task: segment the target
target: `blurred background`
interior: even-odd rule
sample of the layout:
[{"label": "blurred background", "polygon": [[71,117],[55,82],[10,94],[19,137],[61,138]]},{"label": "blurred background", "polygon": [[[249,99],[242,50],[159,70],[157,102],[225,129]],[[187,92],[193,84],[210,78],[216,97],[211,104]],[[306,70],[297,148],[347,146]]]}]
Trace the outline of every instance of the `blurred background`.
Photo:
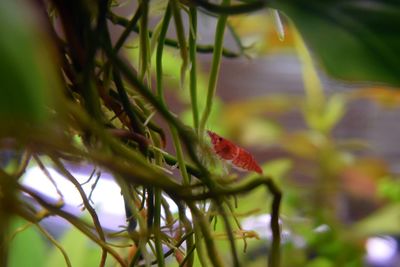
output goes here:
[{"label": "blurred background", "polygon": [[[395,85],[375,78],[367,79],[346,79],[340,72],[351,75],[351,65],[346,69],[341,65],[327,65],[314,41],[310,41],[283,11],[279,16],[272,8],[250,14],[229,17],[223,46],[240,57],[223,57],[214,105],[207,128],[227,138],[252,153],[267,175],[272,176],[283,192],[281,215],[282,239],[282,265],[316,267],[345,266],[400,267],[399,243],[400,217],[399,142],[400,94]],[[125,223],[125,210],[119,187],[114,183],[111,173],[91,165],[69,164],[69,169],[82,184],[93,176],[83,187],[93,202],[102,224],[110,233],[121,230]],[[265,266],[268,242],[271,238],[269,227],[269,200],[261,190],[257,190],[238,198],[237,215],[244,229],[255,231],[253,238],[236,242],[247,251],[240,256],[245,266]],[[26,223],[16,219],[12,229],[22,232],[12,237],[9,266],[62,266],[66,263],[57,249],[47,250],[50,244],[32,227],[25,229]],[[61,191],[68,211],[83,217],[88,215],[80,209],[82,200],[72,185],[49,165],[47,170],[57,184],[60,192],[56,190],[37,163],[31,162],[23,178],[23,183],[56,202]],[[44,218],[41,224],[52,233],[68,252],[75,266],[91,266],[96,264],[100,251],[75,229],[57,217]],[[179,89],[180,59],[178,49],[166,48],[163,57],[167,104],[187,125],[193,125],[188,84]],[[212,54],[198,54],[198,104],[201,111],[205,106],[208,78],[212,58]],[[217,19],[206,13],[198,13],[198,43],[206,45],[213,43]],[[135,66],[139,65],[137,34],[133,33],[121,53]],[[156,27],[165,7],[164,1],[153,1],[150,9],[151,27]],[[355,53],[351,47],[337,45],[333,56],[344,61]],[[113,9],[114,14],[129,17],[135,11],[136,4],[127,3]],[[325,28],[315,29],[314,35],[320,34],[321,42],[341,43],[340,36],[322,34]],[[0,161],[6,167],[13,155],[3,145]],[[109,22],[113,40],[117,39],[124,28]],[[255,175],[229,170],[239,179],[246,179]],[[221,235],[219,243],[222,251],[229,252],[228,244]],[[168,135],[166,151],[175,154]],[[171,210],[177,214],[178,210],[171,200]],[[167,35],[175,39],[173,28]],[[51,162],[42,157],[43,164]],[[27,12],[35,14],[35,7]],[[162,124],[156,113],[154,118]],[[218,224],[216,232],[223,228]]]}]

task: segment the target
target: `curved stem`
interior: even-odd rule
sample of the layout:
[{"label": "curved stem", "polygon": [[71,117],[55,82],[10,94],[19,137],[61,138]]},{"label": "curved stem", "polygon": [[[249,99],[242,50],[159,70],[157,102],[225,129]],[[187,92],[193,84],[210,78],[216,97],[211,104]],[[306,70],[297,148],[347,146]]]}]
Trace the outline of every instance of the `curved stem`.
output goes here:
[{"label": "curved stem", "polygon": [[[215,48],[213,56],[211,71],[209,80],[207,96],[207,100],[205,108],[203,112],[199,127],[200,137],[204,131],[208,118],[211,112],[218,77],[220,66],[224,36],[225,28],[226,28],[227,16],[225,15],[221,15],[218,20],[215,37],[215,42],[214,46]],[[223,0],[222,5],[229,5],[230,0]]]},{"label": "curved stem", "polygon": [[68,267],[72,267],[71,262],[66,252],[63,247],[62,247],[60,243],[58,243],[56,239],[48,232],[41,226],[39,225],[41,224],[36,223],[35,225],[43,235],[45,235],[53,245],[59,249],[63,256],[65,260],[66,264]]},{"label": "curved stem", "polygon": [[135,29],[140,18],[142,14],[142,9],[140,3],[132,19],[126,24],[126,28],[125,29],[118,39],[114,48],[114,53],[117,54],[118,54],[119,49],[123,46],[126,40],[133,29]]},{"label": "curved stem", "polygon": [[189,11],[190,11],[190,22],[189,45],[189,54],[191,63],[190,76],[190,90],[191,102],[193,121],[193,125],[196,130],[200,129],[199,128],[199,114],[198,110],[197,89],[197,69],[196,54],[197,44],[196,46],[197,38],[197,12],[196,8],[191,7]]},{"label": "curved stem", "polygon": [[235,15],[248,13],[260,10],[266,7],[267,5],[267,0],[257,0],[246,4],[236,5],[231,6],[222,4],[223,5],[219,5],[211,3],[206,0],[192,0],[196,5],[203,8],[209,12],[216,14],[227,15]]},{"label": "curved stem", "polygon": [[184,86],[185,81],[186,71],[189,65],[187,46],[186,42],[184,29],[183,25],[182,18],[180,11],[179,4],[178,0],[170,0],[169,4],[170,2],[175,23],[177,37],[179,45],[181,58],[182,62],[181,64],[180,81],[180,87],[183,88]]},{"label": "curved stem", "polygon": [[165,12],[162,26],[159,37],[156,54],[156,88],[157,94],[159,101],[163,104],[161,105],[166,106],[164,98],[163,87],[163,79],[162,59],[165,39],[167,32],[172,13],[171,11],[171,7],[172,6],[168,5]]},{"label": "curved stem", "polygon": [[[84,206],[87,210],[92,218],[95,227],[100,239],[104,242],[106,242],[105,236],[98,217],[96,212],[92,206],[90,204],[89,200],[81,186],[79,182],[73,176],[64,166],[59,159],[53,156],[51,156],[52,161],[53,161],[60,172],[75,186],[79,193],[83,201]],[[103,250],[102,257],[101,261],[100,266],[104,266],[106,261],[107,253],[107,252],[104,247]]]},{"label": "curved stem", "polygon": [[84,224],[83,224],[81,220],[70,214],[62,210],[58,207],[46,202],[43,198],[39,196],[36,192],[21,185],[17,185],[21,191],[26,193],[36,200],[39,204],[45,208],[50,212],[57,215],[66,220],[72,225],[74,226],[90,239],[109,252],[123,267],[127,267],[126,263],[115,250],[108,246],[108,244],[102,240],[92,233],[92,229],[90,229]]},{"label": "curved stem", "polygon": [[[125,18],[109,12],[108,16],[109,20],[113,23],[124,27],[128,27],[130,21],[126,19]],[[207,44],[201,45],[197,44],[196,48],[196,52],[201,53],[213,53],[214,51],[214,46],[212,45],[205,45]],[[225,48],[223,48],[223,52],[222,53],[224,57],[229,58],[235,58],[240,56],[240,54]],[[165,38],[165,45],[167,45],[172,47],[179,48],[179,45],[177,41],[169,38]],[[139,30],[137,26],[132,29],[132,31],[139,32]],[[152,36],[153,32],[149,30],[148,32],[150,37]]]},{"label": "curved stem", "polygon": [[225,225],[225,230],[227,234],[229,241],[231,249],[231,253],[233,258],[233,266],[235,267],[239,267],[240,265],[238,256],[236,248],[235,239],[233,235],[233,230],[229,220],[225,209],[223,206],[221,201],[220,201],[217,203],[217,207],[218,211],[222,218]]},{"label": "curved stem", "polygon": [[149,1],[147,0],[140,0],[141,12],[142,14],[140,22],[139,41],[140,39],[139,52],[140,57],[139,62],[139,74],[140,80],[144,81],[143,80],[145,75],[148,69],[149,59],[149,52],[148,27],[148,19],[149,5]]}]

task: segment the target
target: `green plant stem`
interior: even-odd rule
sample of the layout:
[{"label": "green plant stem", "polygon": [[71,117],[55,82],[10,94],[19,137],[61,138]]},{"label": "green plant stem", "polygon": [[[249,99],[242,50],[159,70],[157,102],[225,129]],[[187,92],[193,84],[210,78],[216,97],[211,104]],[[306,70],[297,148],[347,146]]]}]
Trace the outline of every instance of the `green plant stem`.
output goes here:
[{"label": "green plant stem", "polygon": [[[161,152],[164,158],[165,162],[169,165],[173,166],[177,164],[178,162],[177,158],[171,155],[164,151]],[[186,168],[187,172],[196,177],[201,178],[202,174],[201,173],[197,168],[192,165],[188,163],[185,163]],[[151,156],[153,152],[151,151],[149,152],[150,156]],[[178,163],[178,167],[179,169],[179,165]]]},{"label": "green plant stem", "polygon": [[77,229],[79,230],[90,239],[109,252],[123,267],[127,267],[126,263],[119,255],[115,250],[110,247],[102,240],[92,233],[92,229],[91,229],[79,219],[72,215],[62,210],[57,206],[55,206],[45,201],[45,200],[32,190],[26,187],[19,185],[19,190],[26,193],[36,200],[39,204],[50,212],[50,213],[55,214],[66,220]]},{"label": "green plant stem", "polygon": [[0,266],[8,266],[9,245],[8,238],[8,233],[10,225],[10,221],[12,216],[13,210],[19,207],[17,198],[16,197],[17,188],[16,187],[17,184],[15,179],[7,174],[4,170],[0,168],[0,187],[1,191],[0,198],[0,256]]},{"label": "green plant stem", "polygon": [[273,195],[273,200],[271,206],[271,218],[270,227],[272,231],[272,240],[271,251],[269,254],[268,262],[270,267],[280,267],[280,242],[281,238],[280,233],[279,216],[280,204],[282,196],[282,193],[270,177],[260,176],[258,178],[241,182],[235,185],[229,185],[222,187],[215,188],[211,193],[211,191],[204,193],[196,195],[192,195],[188,198],[181,196],[186,199],[198,200],[202,200],[210,198],[213,199],[227,195],[235,195],[243,192],[247,192],[252,190],[262,185],[264,185],[269,192]]},{"label": "green plant stem", "polygon": [[189,262],[190,258],[193,258],[194,249],[195,251],[196,247],[194,246],[193,246],[189,248],[186,255],[180,264],[179,267],[191,266],[194,264]]},{"label": "green plant stem", "polygon": [[[164,16],[159,37],[156,56],[156,70],[157,90],[158,98],[161,104],[166,108],[166,103],[164,99],[163,86],[163,80],[162,57],[165,37],[168,29],[169,22],[171,18],[171,14],[172,4],[168,6]],[[190,184],[190,177],[186,169],[186,164],[184,160],[182,149],[177,130],[174,125],[170,124],[170,128],[177,156],[177,160],[178,164],[183,180],[183,184],[186,185]],[[180,212],[180,217],[182,221],[184,221],[186,232],[190,232],[192,231],[190,223],[185,216],[185,214]],[[187,248],[193,248],[193,237],[189,235],[187,242]],[[189,256],[188,259],[188,266],[191,266],[193,263],[193,257]]]},{"label": "green plant stem", "polygon": [[163,69],[162,65],[163,53],[165,39],[167,32],[172,13],[170,4],[168,4],[164,15],[163,22],[159,37],[156,53],[156,89],[158,98],[161,103],[165,108],[166,104],[164,99],[163,86]]},{"label": "green plant stem", "polygon": [[205,244],[206,242],[206,247],[208,252],[208,256],[213,266],[219,267],[223,267],[224,265],[220,256],[217,249],[216,248],[214,240],[212,236],[208,221],[206,217],[204,217],[202,213],[196,206],[193,202],[189,202],[187,203],[195,219],[195,224],[198,223],[204,238]]},{"label": "green plant stem", "polygon": [[149,60],[149,54],[148,29],[148,20],[149,4],[149,0],[140,0],[141,11],[142,15],[140,19],[140,23],[139,40],[140,40],[139,51],[140,58],[139,65],[139,76],[141,81],[143,81],[145,75],[148,69]]},{"label": "green plant stem", "polygon": [[[55,164],[58,170],[75,186],[81,197],[85,208],[87,209],[92,219],[100,239],[104,242],[106,242],[105,236],[96,212],[92,206],[90,204],[89,200],[86,195],[86,194],[78,181],[73,176],[64,166],[59,159],[54,156],[51,156],[52,160]],[[100,264],[100,266],[104,266],[106,261],[107,253],[107,252],[104,247],[103,249],[102,256]]]},{"label": "green plant stem", "polygon": [[186,71],[189,65],[188,53],[183,24],[178,0],[169,0],[169,2],[171,6],[175,24],[178,43],[179,44],[180,52],[182,63],[181,62],[180,83],[180,87],[183,88],[184,86]]},{"label": "green plant stem", "polygon": [[228,28],[231,35],[239,48],[240,53],[241,55],[245,55],[245,48],[246,48],[243,44],[239,35],[234,28],[228,21],[227,23],[227,28]]},{"label": "green plant stem", "polygon": [[196,8],[191,7],[189,11],[190,24],[189,41],[189,53],[191,65],[190,74],[190,91],[193,122],[194,127],[197,131],[199,128],[199,114],[198,110],[197,89],[197,65],[196,54],[197,44],[196,46],[197,38],[197,12]]},{"label": "green plant stem", "polygon": [[233,265],[234,267],[238,267],[240,266],[239,259],[237,253],[235,241],[235,239],[233,235],[233,230],[231,225],[226,211],[222,204],[222,200],[217,203],[217,208],[219,213],[223,219],[223,221],[225,225],[225,230],[227,234],[229,241],[231,249],[231,254],[233,258]]},{"label": "green plant stem", "polygon": [[[126,146],[114,138],[105,131],[95,122],[90,119],[86,114],[81,112],[75,105],[71,105],[68,109],[70,113],[74,115],[75,119],[85,128],[90,129],[105,145],[109,146],[111,151],[115,152],[115,155],[108,155],[104,153],[92,152],[93,153],[77,150],[73,150],[73,147],[68,149],[76,153],[80,153],[81,156],[90,158],[99,163],[103,164],[112,170],[114,170],[124,176],[128,176],[127,181],[131,183],[140,183],[138,184],[157,186],[163,188],[175,188],[175,185],[179,184],[166,175],[161,171],[153,167],[144,159],[142,155]],[[127,160],[130,164],[127,165]],[[135,167],[133,172],[132,167]]]},{"label": "green plant stem", "polygon": [[156,254],[157,258],[158,266],[163,267],[165,266],[164,256],[163,251],[162,244],[162,240],[160,235],[161,227],[161,204],[162,192],[160,188],[156,188],[155,191],[155,201],[154,206],[155,204],[154,219],[154,227],[155,231],[154,231],[156,250]]},{"label": "green plant stem", "polygon": [[124,88],[120,75],[117,71],[113,70],[114,81],[118,92],[125,112],[129,118],[131,123],[132,130],[137,133],[144,135],[144,127],[142,123],[137,117],[134,111],[133,111],[131,103],[127,94]]},{"label": "green plant stem", "polygon": [[[225,15],[221,15],[218,20],[215,37],[214,50],[211,70],[209,80],[208,88],[206,105],[200,121],[199,130],[200,136],[202,136],[208,119],[212,109],[213,101],[216,89],[216,87],[220,66],[224,36],[225,28],[226,28],[227,16]],[[223,0],[222,5],[229,5],[230,0]]]},{"label": "green plant stem", "polygon": [[141,83],[135,75],[131,73],[130,68],[120,58],[115,56],[112,52],[105,47],[106,51],[108,55],[113,61],[118,68],[125,77],[130,84],[134,86],[141,95],[145,98],[159,111],[161,116],[169,123],[175,126],[178,131],[180,136],[184,142],[191,158],[196,165],[199,170],[202,174],[201,179],[208,185],[211,190],[218,185],[216,183],[213,179],[212,181],[209,171],[203,166],[197,155],[195,147],[198,140],[194,134],[192,130],[183,125],[181,121],[176,118],[151,92],[143,83]]},{"label": "green plant stem", "polygon": [[[153,131],[158,133],[165,144],[165,134],[163,131],[163,129],[158,126],[151,121],[150,120],[147,124],[147,127]],[[147,119],[145,115],[142,110],[141,110],[137,107],[135,105],[131,105],[131,107],[133,111],[134,114],[138,116],[143,123],[146,119]],[[122,101],[120,98],[119,94],[112,90],[109,91],[110,96],[118,100],[118,101]],[[128,88],[124,87],[125,90],[129,92]]]},{"label": "green plant stem", "polygon": [[142,14],[142,10],[141,5],[140,3],[132,19],[126,24],[126,28],[125,29],[117,41],[115,46],[114,47],[114,53],[117,54],[120,49],[125,43],[130,33],[137,27],[137,23],[139,20]]},{"label": "green plant stem", "polygon": [[18,165],[16,169],[12,175],[16,179],[18,180],[23,174],[28,166],[31,159],[31,153],[28,148],[27,150],[24,151],[19,164]]},{"label": "green plant stem", "polygon": [[71,262],[68,256],[68,255],[60,243],[58,243],[56,239],[48,232],[38,223],[35,224],[35,225],[43,235],[47,237],[47,238],[53,245],[59,249],[63,256],[68,267],[72,267]]},{"label": "green plant stem", "polygon": [[206,254],[204,250],[204,246],[202,240],[203,236],[199,225],[196,223],[194,223],[195,239],[196,249],[198,257],[198,258],[201,264],[201,266],[208,266],[207,263],[206,258],[207,260]]},{"label": "green plant stem", "polygon": [[[168,28],[169,23],[171,16],[171,8],[173,11],[173,5],[171,1],[169,6],[168,6],[164,16],[161,31],[159,36],[159,40],[157,48],[156,61],[156,68],[157,92],[159,101],[163,107],[163,108],[167,110],[167,107],[164,99],[163,86],[163,79],[162,58],[164,41]],[[190,183],[189,177],[186,168],[186,163],[185,165],[182,149],[178,135],[175,125],[170,124],[170,128],[177,156],[177,158],[184,184],[187,185]]]},{"label": "green plant stem", "polygon": [[[163,150],[155,146],[150,146],[152,145],[148,144],[148,140],[144,138],[144,136],[125,130],[119,129],[109,129],[111,130],[107,130],[115,137],[117,137],[123,139],[129,139],[137,143],[141,142],[146,143],[149,148],[147,156],[154,158],[156,157],[156,152],[158,152],[162,155],[165,162],[166,163],[171,166],[176,166],[177,164],[179,169],[178,161],[177,158]],[[187,162],[185,162],[186,169],[189,174],[196,177],[201,178],[201,173],[196,167],[191,164]]]},{"label": "green plant stem", "polygon": [[[185,235],[175,244],[173,244],[173,248],[168,250],[164,255],[164,259],[165,258],[169,256],[172,255],[176,248],[180,246],[186,241],[188,237],[194,234],[194,232],[190,232]],[[158,262],[158,260],[156,259],[151,262],[152,265],[156,265]],[[138,265],[138,267],[144,267],[144,265]]]},{"label": "green plant stem", "polygon": [[182,148],[180,142],[180,141],[177,130],[176,129],[174,126],[171,126],[170,128],[177,156],[178,165],[183,179],[183,184],[185,185],[189,185],[190,183],[190,178],[186,169],[186,165],[184,161],[184,158]]},{"label": "green plant stem", "polygon": [[[112,23],[125,27],[129,26],[129,20],[125,19],[125,18],[109,12],[108,17]],[[201,45],[197,44],[196,49],[197,53],[213,53],[214,51],[214,46],[212,45]],[[222,53],[224,57],[229,58],[235,58],[240,56],[240,54],[229,50],[229,49],[224,48]],[[165,41],[165,45],[167,45],[173,47],[178,48],[179,46],[177,41],[166,37]],[[139,32],[139,28],[138,27],[134,27],[131,31]],[[149,37],[151,37],[153,33],[149,29]]]},{"label": "green plant stem", "polygon": [[[137,219],[139,225],[139,229],[138,244],[136,244],[138,248],[137,252],[131,261],[129,266],[135,266],[136,262],[141,254],[144,259],[147,267],[151,263],[150,258],[146,249],[146,244],[148,240],[148,229],[147,225],[145,221],[140,214],[140,213],[135,204],[133,197],[129,197],[128,199],[131,200],[131,203],[128,203],[128,208],[129,207],[133,217]],[[127,183],[127,179],[122,180],[121,178],[124,178],[124,176],[117,176],[115,177],[121,188],[122,196],[131,196],[133,195],[132,187],[129,186],[129,183]]]},{"label": "green plant stem", "polygon": [[[182,203],[177,202],[179,211],[179,217],[181,222],[182,222],[187,233],[189,233],[193,232],[193,229],[191,221],[187,218],[186,214],[187,206]],[[187,263],[186,267],[190,267],[192,266],[194,261],[194,255],[188,252],[195,248],[194,240],[193,235],[189,235],[187,239],[186,246],[186,254],[185,259]]]},{"label": "green plant stem", "polygon": [[[163,251],[161,233],[161,218],[162,196],[162,190],[159,188],[155,188],[154,191],[154,223],[153,228],[154,236],[154,240],[156,248],[156,255],[158,263],[158,266],[163,267],[165,266],[164,254]],[[160,152],[157,152],[155,156],[155,161],[157,165],[162,166],[163,162],[163,157]],[[160,142],[157,136],[156,136],[151,139],[153,139],[156,146],[160,146]]]},{"label": "green plant stem", "polygon": [[266,7],[268,2],[269,1],[263,0],[259,0],[253,1],[249,3],[238,5],[231,5],[233,6],[221,4],[223,5],[220,5],[214,4],[206,0],[192,0],[193,3],[202,8],[203,8],[209,12],[216,14],[227,15],[233,15],[244,14],[260,10]]}]

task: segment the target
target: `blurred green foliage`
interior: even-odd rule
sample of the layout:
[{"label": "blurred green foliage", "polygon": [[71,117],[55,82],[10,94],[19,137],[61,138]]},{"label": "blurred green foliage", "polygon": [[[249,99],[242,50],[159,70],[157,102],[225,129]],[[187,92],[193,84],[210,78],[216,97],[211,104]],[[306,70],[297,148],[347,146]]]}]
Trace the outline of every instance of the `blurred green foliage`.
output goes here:
[{"label": "blurred green foliage", "polygon": [[353,1],[283,0],[273,1],[272,5],[281,10],[292,20],[311,49],[326,71],[337,78],[349,81],[363,81],[382,82],[399,86],[400,80],[398,75],[400,68],[400,39],[398,25],[400,25],[400,8],[397,3],[391,0]]},{"label": "blurred green foliage", "polygon": [[[71,266],[95,266],[98,264],[98,260],[101,256],[101,252],[98,248],[96,244],[90,240],[78,230],[72,226],[71,228],[67,229],[59,239],[60,245],[61,243],[66,252],[71,262]],[[57,248],[53,247],[48,253],[46,257],[46,262],[44,266],[48,267],[57,266],[65,266],[65,260],[63,256]]]},{"label": "blurred green foliage", "polygon": [[30,13],[29,4],[25,5],[20,1],[2,1],[0,4],[0,35],[5,37],[0,39],[0,82],[1,86],[0,95],[0,118],[3,126],[1,131],[13,130],[13,134],[18,133],[18,125],[22,127],[25,124],[35,125],[43,127],[47,124],[50,117],[50,110],[57,105],[58,112],[62,110],[56,97],[60,94],[60,87],[56,69],[54,69],[54,57],[51,45],[45,32],[40,30],[34,14]]},{"label": "blurred green foliage", "polygon": [[[281,94],[267,95],[254,99],[240,99],[234,103],[225,103],[216,95],[207,128],[226,136],[259,153],[271,148],[278,148],[285,152],[284,156],[262,163],[263,171],[273,178],[284,192],[281,215],[282,225],[291,235],[282,245],[282,266],[328,267],[335,266],[362,266],[364,254],[364,239],[371,235],[386,234],[399,234],[400,230],[397,223],[399,218],[400,183],[385,164],[359,156],[352,148],[340,146],[345,140],[337,140],[332,133],[347,112],[347,105],[361,97],[348,92],[326,95],[318,74],[314,58],[333,77],[350,81],[383,83],[394,87],[400,85],[399,73],[400,37],[398,32],[400,9],[389,1],[369,1],[370,5],[364,5],[360,2],[324,1],[298,1],[280,0],[271,2],[272,6],[282,11],[287,17],[285,41],[281,44],[276,42],[277,37],[272,27],[263,28],[262,34],[255,46],[242,44],[243,55],[262,56],[267,53],[286,52],[295,53],[302,65],[304,95],[295,96]],[[63,113],[63,105],[59,104],[58,63],[52,60],[52,49],[37,24],[26,9],[11,1],[1,1],[0,6],[0,34],[8,38],[0,38],[0,123],[7,126],[11,123],[18,122],[47,127],[52,113]],[[65,261],[60,251],[45,241],[32,226],[16,235],[10,244],[9,266],[63,266]],[[182,61],[176,50],[165,49],[163,56],[164,82],[168,90],[167,95],[176,97],[180,102],[181,108],[171,108],[186,125],[194,126],[187,78],[181,77]],[[101,252],[84,234],[73,227],[65,232],[59,241],[71,260],[73,266],[92,266],[98,264]],[[269,200],[263,188],[259,188],[238,198],[238,208],[233,211],[241,222],[249,216],[270,213]],[[246,34],[255,35],[257,28],[243,27],[247,23],[251,25],[271,25],[271,18],[257,14],[249,17],[235,17],[228,20],[245,42]],[[348,215],[343,216],[340,200],[344,196],[362,201],[374,207],[374,212],[355,219]],[[294,111],[301,114],[305,127],[290,132],[279,120],[279,116]],[[208,74],[200,69],[197,78],[199,110],[204,110],[206,103]],[[229,262],[230,246],[222,224],[219,219],[214,235],[221,251]],[[247,239],[248,243],[247,254],[265,247],[266,241],[255,235]],[[265,266],[265,249],[251,261],[242,253],[240,259],[249,266]],[[134,40],[127,53],[138,68],[141,57],[138,40]],[[2,127],[1,134],[17,133],[26,128]],[[25,222],[14,220],[7,233],[11,234]],[[150,5],[151,16],[156,8],[163,10],[166,3],[155,2]],[[368,89],[370,100],[383,99],[373,95],[383,88]],[[236,244],[239,252],[244,244],[240,235],[235,232]],[[154,74],[154,57],[147,63],[150,68],[148,82]],[[255,178],[256,174],[251,174],[232,177],[245,180]],[[149,44],[151,54],[156,44],[155,37]],[[385,99],[395,99],[395,93],[388,93]],[[316,231],[322,224],[328,227],[326,231]],[[114,260],[107,260],[107,266],[114,266]],[[78,139],[81,148],[87,140]],[[200,262],[196,259],[194,266],[200,266]],[[399,102],[393,101],[391,105],[398,106]],[[186,80],[181,90],[180,82]],[[50,245],[51,249],[47,255],[46,250]],[[230,222],[236,224],[231,215]],[[125,249],[121,254],[127,254]]]},{"label": "blurred green foliage", "polygon": [[[22,231],[16,234],[13,238],[10,243],[9,264],[8,266],[12,267],[29,266],[45,266],[46,258],[47,245],[45,241],[43,236],[35,229],[34,225],[31,224],[27,226],[29,223],[21,219],[14,218],[11,223],[9,233],[13,233],[21,228]],[[24,230],[23,231],[24,227],[29,227]]]}]

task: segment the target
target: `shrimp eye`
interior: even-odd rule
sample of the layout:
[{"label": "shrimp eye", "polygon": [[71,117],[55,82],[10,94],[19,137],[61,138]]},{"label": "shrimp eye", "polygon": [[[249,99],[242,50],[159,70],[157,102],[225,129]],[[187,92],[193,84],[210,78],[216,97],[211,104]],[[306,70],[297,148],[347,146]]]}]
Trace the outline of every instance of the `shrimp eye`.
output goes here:
[{"label": "shrimp eye", "polygon": [[222,137],[219,137],[218,140],[219,141],[221,142],[223,140]]}]

